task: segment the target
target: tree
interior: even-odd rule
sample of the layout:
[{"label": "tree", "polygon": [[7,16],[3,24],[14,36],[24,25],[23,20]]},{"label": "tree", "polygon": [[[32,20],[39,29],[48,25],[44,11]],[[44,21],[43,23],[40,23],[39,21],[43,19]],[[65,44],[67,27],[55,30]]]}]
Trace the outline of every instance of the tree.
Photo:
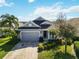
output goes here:
[{"label": "tree", "polygon": [[0,18],[1,20],[0,27],[3,27],[1,29],[1,33],[6,36],[7,34],[7,36],[12,35],[10,36],[16,35],[15,29],[17,29],[19,25],[18,22],[18,18],[13,15],[7,14],[3,15],[1,15]]},{"label": "tree", "polygon": [[73,38],[75,35],[76,31],[75,27],[71,26],[73,25],[67,24],[65,25],[64,25],[59,28],[60,34],[62,36],[66,38]]},{"label": "tree", "polygon": [[2,21],[1,22],[1,27],[8,27],[12,29],[18,28],[19,24],[18,23],[18,18],[13,15],[6,14],[1,16],[0,17]]},{"label": "tree", "polygon": [[64,39],[65,41],[65,54],[67,50],[67,43],[68,39],[72,38],[71,39],[75,36],[75,29],[72,25],[68,24],[69,25],[64,25],[59,28],[60,34]]},{"label": "tree", "polygon": [[71,25],[67,23],[65,14],[61,13],[60,13],[56,23],[57,25],[58,30],[59,28],[59,33],[60,37],[62,37],[65,41],[65,54],[67,50],[67,40],[68,38],[72,38],[75,34],[75,28]]},{"label": "tree", "polygon": [[49,30],[49,31],[53,39],[57,39],[57,37],[59,34],[59,30],[55,29],[53,29]]},{"label": "tree", "polygon": [[13,30],[5,29],[4,28],[1,32],[4,37],[10,36],[14,37],[18,34]]},{"label": "tree", "polygon": [[59,29],[61,26],[66,25],[66,15],[64,13],[60,12],[58,15],[58,17],[55,23],[56,28]]}]

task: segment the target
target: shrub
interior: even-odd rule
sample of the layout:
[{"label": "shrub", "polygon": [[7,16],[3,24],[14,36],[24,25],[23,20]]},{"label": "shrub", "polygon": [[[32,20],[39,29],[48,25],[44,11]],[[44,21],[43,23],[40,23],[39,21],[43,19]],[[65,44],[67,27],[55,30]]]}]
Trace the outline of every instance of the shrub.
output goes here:
[{"label": "shrub", "polygon": [[48,42],[50,41],[47,42],[39,43],[38,48],[38,52],[40,52],[44,50],[48,50],[53,48],[57,45],[56,44],[55,42]]},{"label": "shrub", "polygon": [[63,44],[61,45],[65,44],[65,40],[62,40],[61,44]]},{"label": "shrub", "polygon": [[15,30],[7,29],[5,29],[1,31],[3,37],[4,37],[13,36],[11,37],[17,36],[17,32],[16,34]]},{"label": "shrub", "polygon": [[14,31],[18,34],[20,34],[20,31],[16,30]]},{"label": "shrub", "polygon": [[51,43],[56,42],[56,40],[54,39],[49,39],[48,42]]},{"label": "shrub", "polygon": [[39,40],[39,42],[44,42],[43,37],[40,37]]},{"label": "shrub", "polygon": [[55,47],[56,44],[53,42],[47,42],[43,44],[44,46],[44,50],[48,50],[54,47]]},{"label": "shrub", "polygon": [[72,43],[72,39],[67,39],[67,45],[71,45]]},{"label": "shrub", "polygon": [[74,36],[73,39],[75,41],[79,41],[79,36]]},{"label": "shrub", "polygon": [[47,46],[47,50],[52,48],[53,46],[54,48],[54,43],[48,43]]},{"label": "shrub", "polygon": [[[63,39],[58,39],[56,42],[57,45],[61,45],[65,44],[65,40]],[[67,45],[71,45],[73,43],[72,39],[68,38],[70,39],[67,39]]]},{"label": "shrub", "polygon": [[62,39],[57,39],[56,42],[57,45],[63,45],[65,41]]},{"label": "shrub", "polygon": [[42,44],[41,42],[38,46],[38,52],[40,52],[44,50],[43,42]]}]

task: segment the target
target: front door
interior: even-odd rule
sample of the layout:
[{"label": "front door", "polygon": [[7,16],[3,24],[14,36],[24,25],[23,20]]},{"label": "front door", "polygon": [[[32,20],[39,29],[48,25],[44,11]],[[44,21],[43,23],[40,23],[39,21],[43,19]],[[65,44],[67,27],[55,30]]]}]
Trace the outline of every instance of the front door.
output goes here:
[{"label": "front door", "polygon": [[48,31],[43,31],[43,37],[46,38],[48,37]]}]

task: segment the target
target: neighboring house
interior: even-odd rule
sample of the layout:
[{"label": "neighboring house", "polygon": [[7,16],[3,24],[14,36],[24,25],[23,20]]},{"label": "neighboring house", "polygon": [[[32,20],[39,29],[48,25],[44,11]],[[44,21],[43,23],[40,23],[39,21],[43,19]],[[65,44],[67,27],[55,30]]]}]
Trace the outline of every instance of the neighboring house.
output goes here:
[{"label": "neighboring house", "polygon": [[[50,35],[49,28],[51,27],[52,23],[50,21],[43,19],[45,18],[40,17],[32,21],[28,22],[22,22],[20,25],[22,26],[19,26],[20,35],[19,35],[21,40],[24,41],[38,41],[39,39],[39,37],[43,37],[45,39],[50,39]],[[22,23],[23,23],[23,24],[22,25]]]}]

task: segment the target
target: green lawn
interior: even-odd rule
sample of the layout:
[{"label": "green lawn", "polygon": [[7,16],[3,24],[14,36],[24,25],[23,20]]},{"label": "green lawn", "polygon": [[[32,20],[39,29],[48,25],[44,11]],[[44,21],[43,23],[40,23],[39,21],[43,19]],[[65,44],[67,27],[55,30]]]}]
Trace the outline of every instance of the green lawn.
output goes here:
[{"label": "green lawn", "polygon": [[1,59],[12,49],[15,45],[15,44],[19,42],[19,40],[15,40],[17,39],[10,37],[6,37],[8,38],[4,38],[0,39],[0,59]]},{"label": "green lawn", "polygon": [[79,41],[75,41],[75,45],[76,45],[78,49],[79,47]]},{"label": "green lawn", "polygon": [[65,56],[64,51],[64,46],[59,46],[54,49],[52,48],[51,50],[47,50],[40,52],[39,51],[38,58],[39,59],[75,59],[75,58],[72,54],[72,50],[71,46],[67,46],[67,54]]},{"label": "green lawn", "polygon": [[79,41],[77,41],[75,42],[75,46],[76,50],[75,48],[76,54],[78,58],[79,59]]}]

